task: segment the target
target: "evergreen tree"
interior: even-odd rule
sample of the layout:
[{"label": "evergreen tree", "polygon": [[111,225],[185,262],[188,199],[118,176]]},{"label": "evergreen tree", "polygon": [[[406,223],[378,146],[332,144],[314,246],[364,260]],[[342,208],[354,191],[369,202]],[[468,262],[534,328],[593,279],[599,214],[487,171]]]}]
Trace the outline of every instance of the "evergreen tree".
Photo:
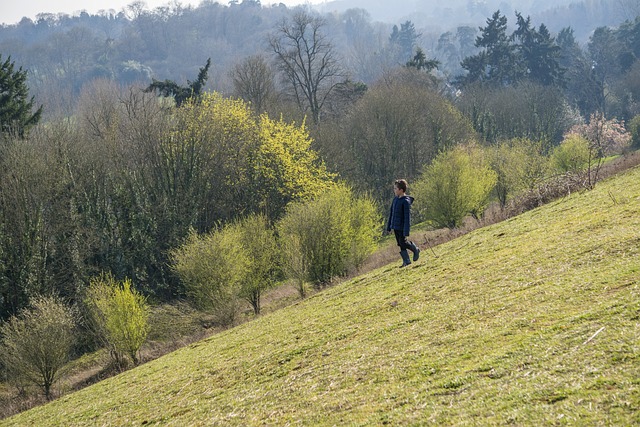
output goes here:
[{"label": "evergreen tree", "polygon": [[152,82],[145,90],[145,92],[152,92],[157,91],[161,95],[167,97],[173,97],[178,107],[182,105],[187,100],[199,98],[202,94],[205,84],[208,78],[208,71],[211,64],[211,59],[209,58],[204,67],[200,68],[197,79],[193,82],[187,80],[187,86],[183,87],[171,80],[159,81],[154,78]]},{"label": "evergreen tree", "polygon": [[595,78],[596,76],[591,62],[580,47],[575,38],[573,29],[569,27],[563,29],[559,32],[556,40],[560,49],[559,64],[561,68],[567,70],[564,76],[564,88],[566,96],[571,105],[575,105],[583,116],[588,116],[596,111],[600,111],[604,103],[602,96],[601,86]]},{"label": "evergreen tree", "polygon": [[3,63],[1,53],[0,56],[0,132],[4,135],[19,136],[17,137],[24,138],[28,129],[37,123],[40,119],[43,107],[41,106],[33,113],[34,97],[28,98],[29,94],[29,90],[26,84],[27,72],[20,67],[16,72],[14,69],[15,63],[11,61],[10,55]]},{"label": "evergreen tree", "polygon": [[516,13],[517,21],[517,27],[512,36],[512,40],[521,42],[516,46],[517,50],[516,64],[514,64],[515,74],[518,78],[525,78],[537,83],[547,86],[561,83],[564,70],[559,66],[560,48],[555,41],[544,24],[540,24],[539,31],[531,26],[530,17],[524,18],[520,13]]},{"label": "evergreen tree", "polygon": [[399,30],[396,24],[394,26],[389,41],[393,44],[398,46],[400,50],[401,56],[404,59],[410,59],[413,54],[414,48],[417,44],[418,39],[422,34],[417,32],[414,25],[411,21],[407,21],[401,25]]},{"label": "evergreen tree", "polygon": [[435,69],[437,69],[440,63],[440,62],[434,59],[430,59],[428,60],[423,50],[418,47],[414,56],[411,60],[407,62],[406,66],[409,68],[415,68],[418,70],[424,70],[428,73]]},{"label": "evergreen tree", "polygon": [[507,34],[507,18],[498,10],[487,21],[487,26],[481,29],[481,34],[476,39],[475,47],[484,48],[479,54],[467,57],[462,62],[462,67],[468,71],[468,75],[459,81],[464,84],[476,81],[488,81],[500,85],[507,85],[514,82],[516,69],[514,67],[516,56],[514,47],[511,43],[511,39]]}]

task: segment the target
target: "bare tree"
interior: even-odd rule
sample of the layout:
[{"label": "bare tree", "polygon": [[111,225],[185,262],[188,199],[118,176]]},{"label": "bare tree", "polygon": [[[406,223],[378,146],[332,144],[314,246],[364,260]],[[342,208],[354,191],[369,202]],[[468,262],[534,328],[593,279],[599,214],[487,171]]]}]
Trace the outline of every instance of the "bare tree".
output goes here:
[{"label": "bare tree", "polygon": [[28,381],[41,387],[49,400],[52,396],[51,389],[53,384],[59,377],[63,367],[68,361],[70,352],[75,340],[74,330],[76,323],[74,311],[65,305],[56,297],[36,297],[32,302],[32,306],[23,310],[19,316],[10,317],[9,321],[0,325],[0,353],[5,366],[11,375]]},{"label": "bare tree", "polygon": [[275,95],[274,73],[263,56],[257,55],[247,58],[233,68],[231,72],[231,77],[233,81],[234,89],[236,95],[251,104],[252,108],[258,113],[263,112],[266,108],[269,101]]},{"label": "bare tree", "polygon": [[325,22],[322,18],[312,16],[304,11],[297,11],[290,20],[285,18],[269,38],[269,43],[274,53],[277,66],[282,75],[284,81],[291,89],[298,105],[302,112],[310,112],[314,123],[318,124],[323,106],[328,96],[336,85],[345,77],[338,63],[333,47],[322,32]]}]

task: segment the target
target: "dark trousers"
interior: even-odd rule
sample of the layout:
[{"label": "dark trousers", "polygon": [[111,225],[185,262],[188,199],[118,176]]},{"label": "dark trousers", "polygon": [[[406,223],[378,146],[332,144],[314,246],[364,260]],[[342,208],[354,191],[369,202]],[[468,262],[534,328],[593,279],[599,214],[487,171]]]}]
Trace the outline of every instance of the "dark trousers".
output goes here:
[{"label": "dark trousers", "polygon": [[412,245],[407,241],[407,237],[403,235],[403,231],[401,230],[393,230],[394,232],[397,243],[401,250],[405,250],[410,249]]}]

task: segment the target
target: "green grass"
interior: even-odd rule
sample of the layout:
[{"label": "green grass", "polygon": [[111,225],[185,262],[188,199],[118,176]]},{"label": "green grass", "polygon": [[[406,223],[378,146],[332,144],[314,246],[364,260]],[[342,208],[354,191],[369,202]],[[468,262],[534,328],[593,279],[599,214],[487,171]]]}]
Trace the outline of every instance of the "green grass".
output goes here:
[{"label": "green grass", "polygon": [[343,283],[296,304],[254,320],[48,404],[0,422],[4,425],[128,425],[261,425],[534,425],[640,425],[640,167],[598,185],[594,191],[579,193],[495,225],[478,230],[434,248],[437,258],[427,249],[420,261],[405,269],[397,269],[398,261]]}]

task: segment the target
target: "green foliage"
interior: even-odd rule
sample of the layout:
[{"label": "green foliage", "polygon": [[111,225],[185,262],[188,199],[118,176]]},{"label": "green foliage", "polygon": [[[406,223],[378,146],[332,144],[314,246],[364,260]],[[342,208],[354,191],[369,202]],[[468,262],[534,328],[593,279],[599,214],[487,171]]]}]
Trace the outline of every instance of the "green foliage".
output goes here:
[{"label": "green foliage", "polygon": [[438,68],[440,64],[439,60],[431,59],[427,60],[426,56],[424,52],[421,48],[417,48],[416,53],[412,59],[406,63],[406,68],[415,68],[418,70],[423,70],[428,73]]},{"label": "green foliage", "polygon": [[318,154],[311,148],[311,141],[304,124],[298,126],[284,122],[282,118],[278,120],[272,120],[264,113],[259,119],[259,144],[255,166],[256,185],[255,192],[259,194],[258,207],[260,211],[265,212],[271,220],[277,219],[283,214],[285,206],[292,201],[306,200],[319,194],[331,185],[335,175],[327,171],[324,162],[318,158]]},{"label": "green foliage", "polygon": [[440,153],[429,166],[425,168],[423,175],[414,185],[414,192],[416,196],[416,210],[422,219],[430,222],[436,226],[441,227],[455,228],[461,225],[463,220],[467,215],[471,214],[477,217],[481,215],[489,200],[489,196],[497,181],[497,174],[486,163],[480,150],[472,145],[466,147],[460,146],[448,151]]},{"label": "green foliage", "polygon": [[562,82],[564,70],[559,66],[560,48],[544,24],[540,25],[538,30],[531,26],[530,17],[524,18],[521,14],[516,12],[517,28],[511,35],[507,35],[507,18],[497,10],[487,21],[486,27],[480,28],[481,34],[476,40],[475,46],[483,49],[480,53],[464,58],[461,65],[468,73],[464,76],[459,78],[460,83],[467,84],[478,82],[486,82],[496,87],[512,85],[524,81],[530,81],[546,86],[555,86]]},{"label": "green foliage", "polygon": [[15,381],[25,380],[41,387],[46,397],[51,399],[51,387],[59,377],[62,368],[68,362],[71,349],[75,341],[74,331],[76,324],[76,318],[72,309],[68,307],[60,300],[54,297],[37,297],[31,301],[30,307],[24,309],[16,316],[12,317],[0,326],[0,335],[1,339],[0,356],[11,378]]},{"label": "green foliage", "polygon": [[605,157],[621,153],[628,148],[631,142],[631,136],[624,127],[624,125],[616,119],[607,119],[603,114],[600,113],[591,115],[588,123],[573,126],[570,130],[568,134],[576,134],[589,141],[589,153],[587,167],[588,186],[593,188],[598,180],[599,172],[601,168]]},{"label": "green foliage", "polygon": [[182,245],[171,252],[172,266],[185,286],[187,295],[199,308],[210,311],[216,316],[218,321],[223,324],[229,324],[233,322],[237,313],[238,305],[238,298],[244,282],[246,271],[250,263],[248,256],[241,243],[242,231],[237,223],[231,223],[199,236],[193,229]]},{"label": "green foliage", "polygon": [[632,146],[635,148],[640,149],[640,115],[636,115],[628,124],[628,129],[631,135],[632,141]]},{"label": "green foliage", "polygon": [[523,138],[539,141],[543,141],[546,149],[562,141],[563,136],[571,126],[579,122],[580,118],[567,104],[563,94],[555,88],[524,82],[517,85],[502,87],[495,87],[485,84],[475,84],[466,87],[456,102],[457,107],[471,122],[475,130],[481,135],[482,139],[492,144],[504,139]]},{"label": "green foliage", "polygon": [[208,71],[211,64],[211,59],[209,58],[204,67],[200,68],[197,78],[194,82],[188,81],[187,86],[183,87],[170,80],[165,80],[164,82],[153,79],[151,84],[145,89],[145,92],[157,92],[162,96],[174,98],[177,107],[190,100],[198,100],[203,92],[204,86],[208,78]]},{"label": "green foliage", "polygon": [[349,180],[359,191],[371,193],[379,205],[388,202],[388,184],[401,175],[411,182],[439,151],[446,149],[473,137],[473,130],[469,121],[454,106],[424,84],[417,85],[403,79],[408,75],[415,74],[404,70],[388,78],[390,82],[381,83],[370,88],[349,115],[345,117],[344,127],[346,135],[336,140],[340,146],[336,148],[330,161],[337,164],[336,168],[342,172],[342,177]]},{"label": "green foliage", "polygon": [[278,245],[274,231],[264,215],[255,214],[239,221],[238,226],[241,235],[240,240],[244,253],[248,260],[248,264],[245,270],[240,290],[238,295],[250,302],[255,314],[259,314],[261,307],[261,296],[263,292],[275,286],[281,275],[281,260]]},{"label": "green foliage", "polygon": [[399,30],[397,25],[394,25],[389,40],[390,44],[396,47],[399,52],[399,59],[402,61],[410,61],[414,50],[417,45],[418,41],[422,34],[417,32],[414,24],[410,21],[406,21],[401,24]]},{"label": "green foliage", "polygon": [[124,362],[123,355],[128,356],[136,366],[140,362],[139,351],[146,340],[149,329],[148,319],[151,313],[145,297],[136,290],[129,279],[118,282],[108,273],[93,279],[90,284],[85,299],[85,304],[89,310],[91,321],[95,331],[104,341],[108,346],[115,362],[121,367]]},{"label": "green foliage", "polygon": [[501,206],[504,207],[509,197],[523,190],[532,189],[547,177],[548,161],[542,152],[542,144],[522,138],[502,141],[498,144],[487,149],[488,159],[492,169],[497,173],[497,179],[495,191]]},{"label": "green foliage", "polygon": [[568,134],[559,146],[555,148],[551,154],[551,160],[553,168],[561,173],[572,172],[578,172],[584,169],[589,164],[589,142],[584,138],[576,134]]},{"label": "green foliage", "polygon": [[2,55],[0,55],[0,133],[7,135],[16,136],[22,138],[26,135],[27,131],[38,122],[41,116],[43,107],[41,106],[34,112],[32,112],[34,105],[34,96],[28,99],[29,89],[26,84],[27,76],[27,71],[20,68],[14,72],[15,63],[11,61],[10,56],[2,63]]},{"label": "green foliage", "polygon": [[334,277],[343,275],[351,269],[358,268],[364,260],[375,248],[375,237],[379,230],[381,222],[374,203],[369,199],[355,197],[351,189],[344,184],[338,184],[311,201],[295,203],[288,207],[286,215],[278,224],[278,233],[285,249],[283,257],[288,259],[287,263],[294,266],[293,278],[300,280],[302,272],[306,273],[306,280],[318,285],[329,281]]}]

